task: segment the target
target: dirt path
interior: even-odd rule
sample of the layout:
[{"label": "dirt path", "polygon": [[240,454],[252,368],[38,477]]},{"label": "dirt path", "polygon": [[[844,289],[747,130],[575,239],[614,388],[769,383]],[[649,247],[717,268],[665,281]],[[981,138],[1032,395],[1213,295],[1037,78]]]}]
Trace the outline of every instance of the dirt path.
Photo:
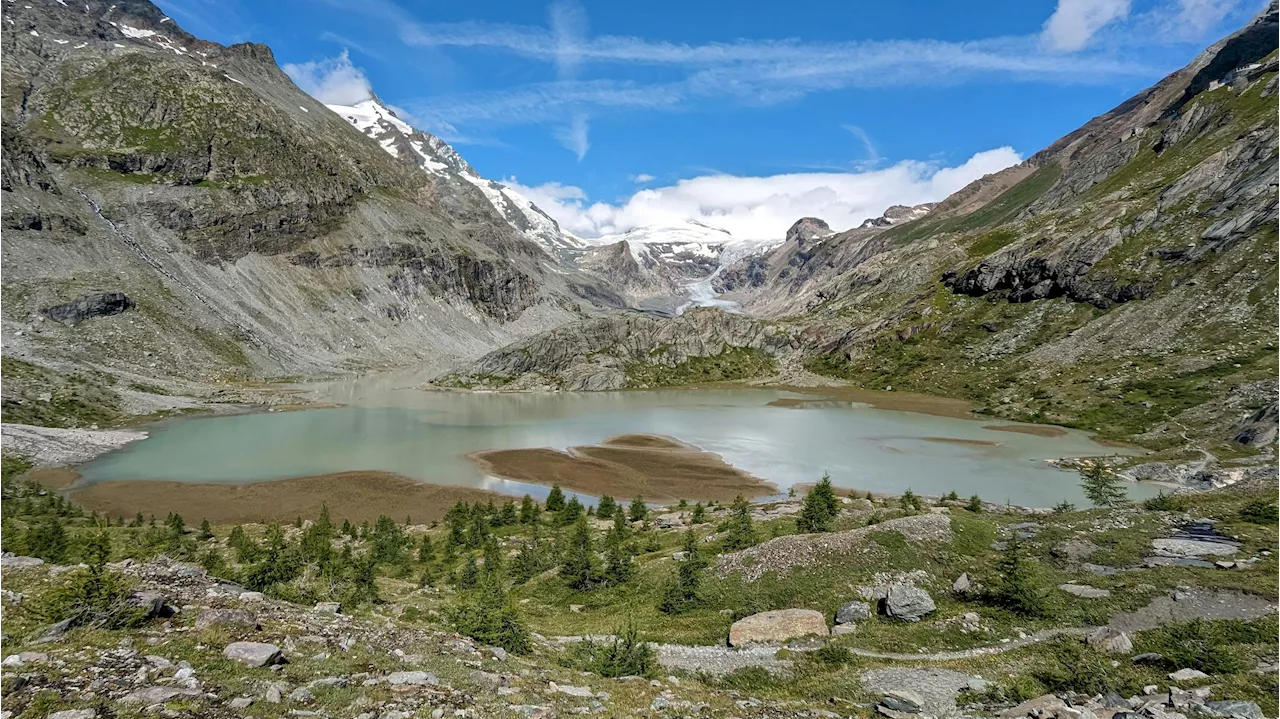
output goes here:
[{"label": "dirt path", "polygon": [[953,661],[998,654],[1048,640],[1056,636],[1067,635],[1083,636],[1095,628],[1089,627],[1047,629],[1039,631],[1022,638],[999,644],[965,650],[942,652],[929,654],[923,653],[914,654],[877,652],[856,648],[850,648],[854,654],[864,657],[899,661],[917,661],[940,662]]}]

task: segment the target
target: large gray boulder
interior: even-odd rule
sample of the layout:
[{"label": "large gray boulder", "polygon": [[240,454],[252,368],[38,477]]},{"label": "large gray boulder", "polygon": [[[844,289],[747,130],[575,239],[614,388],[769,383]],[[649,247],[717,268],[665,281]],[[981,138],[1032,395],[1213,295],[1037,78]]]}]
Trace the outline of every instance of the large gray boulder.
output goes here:
[{"label": "large gray boulder", "polygon": [[1086,643],[1095,648],[1105,653],[1124,654],[1130,654],[1133,650],[1132,640],[1126,632],[1110,627],[1101,627],[1086,636]]},{"label": "large gray boulder", "polygon": [[884,613],[888,616],[909,622],[918,621],[936,610],[936,606],[928,592],[923,589],[907,585],[897,584],[889,587],[883,602]]},{"label": "large gray boulder", "polygon": [[240,641],[231,643],[225,648],[223,653],[224,657],[243,663],[251,667],[261,667],[283,662],[285,661],[280,648],[272,644],[257,642]]},{"label": "large gray boulder", "polygon": [[134,302],[122,292],[112,291],[84,295],[69,303],[43,308],[40,313],[47,317],[66,324],[74,325],[87,319],[118,314],[134,307]]},{"label": "large gray boulder", "polygon": [[823,636],[828,634],[825,617],[821,612],[805,609],[786,609],[764,612],[746,617],[733,623],[730,630],[728,642],[730,646],[737,647],[755,643],[776,643],[811,635]]},{"label": "large gray boulder", "polygon": [[1209,701],[1204,706],[1211,714],[1232,719],[1264,719],[1264,715],[1259,705],[1252,701],[1240,700]]}]

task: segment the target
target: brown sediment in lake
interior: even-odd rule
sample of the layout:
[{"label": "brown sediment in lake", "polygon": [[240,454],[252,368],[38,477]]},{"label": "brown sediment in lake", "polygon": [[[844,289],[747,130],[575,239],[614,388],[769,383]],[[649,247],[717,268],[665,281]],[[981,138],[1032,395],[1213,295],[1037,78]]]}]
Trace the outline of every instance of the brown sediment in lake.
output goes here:
[{"label": "brown sediment in lake", "polygon": [[30,470],[23,475],[24,478],[35,482],[47,489],[61,489],[69,486],[79,479],[79,474],[69,467],[44,467]]},{"label": "brown sediment in lake", "polygon": [[808,406],[820,406],[825,402],[837,401],[863,403],[879,409],[906,411],[945,417],[967,419],[977,419],[972,412],[974,406],[968,401],[951,398],[897,391],[888,392],[848,387],[802,387],[778,386],[771,389],[815,396],[811,398],[780,398],[770,402],[770,406],[800,408]]},{"label": "brown sediment in lake", "polygon": [[69,496],[80,506],[110,516],[132,517],[137,513],[161,516],[174,512],[182,515],[188,522],[206,519],[215,524],[250,522],[288,521],[298,517],[315,517],[326,503],[335,520],[373,521],[380,515],[390,516],[399,521],[407,516],[417,523],[441,519],[451,506],[460,501],[471,502],[504,501],[510,497],[471,487],[422,483],[394,473],[375,471],[349,471],[291,479],[240,484],[202,484],[170,481],[130,480],[103,482],[72,490]]},{"label": "brown sediment in lake", "polygon": [[984,425],[983,429],[1025,434],[1043,437],[1055,437],[1064,436],[1068,433],[1065,428],[1049,425]]},{"label": "brown sediment in lake", "polygon": [[700,501],[724,501],[742,495],[748,498],[776,494],[776,487],[730,465],[717,455],[668,437],[631,434],[610,438],[598,445],[572,447],[567,451],[544,448],[481,451],[468,455],[485,474],[517,481],[551,485],[594,496],[608,495],[624,498],[641,497],[646,500],[663,502],[680,499]]}]

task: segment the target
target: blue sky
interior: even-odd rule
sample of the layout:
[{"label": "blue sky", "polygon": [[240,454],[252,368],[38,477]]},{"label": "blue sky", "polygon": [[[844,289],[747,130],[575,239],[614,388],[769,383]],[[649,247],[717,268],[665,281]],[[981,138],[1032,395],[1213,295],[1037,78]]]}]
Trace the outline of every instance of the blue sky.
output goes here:
[{"label": "blue sky", "polygon": [[1264,4],[1259,0],[1113,0],[869,2],[790,0],[786,2],[603,2],[504,0],[489,2],[409,2],[405,0],[159,0],[158,4],[192,33],[217,42],[265,42],[299,84],[323,101],[352,105],[371,90],[415,125],[450,140],[481,174],[515,184],[570,229],[587,236],[691,218],[718,223],[737,234],[767,235],[800,215],[824,213],[835,228],[878,213],[888,204],[934,200],[982,174],[1017,162],[1188,62],[1204,47],[1240,26]]}]

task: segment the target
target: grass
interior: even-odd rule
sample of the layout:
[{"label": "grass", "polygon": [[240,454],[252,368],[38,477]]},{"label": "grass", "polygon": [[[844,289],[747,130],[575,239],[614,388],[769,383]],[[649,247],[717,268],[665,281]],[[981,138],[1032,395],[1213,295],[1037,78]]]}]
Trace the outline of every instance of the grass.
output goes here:
[{"label": "grass", "polygon": [[770,354],[758,349],[742,347],[726,348],[717,355],[701,357],[693,356],[673,366],[644,362],[627,363],[625,370],[629,387],[661,387],[703,384],[750,379],[769,375],[777,371],[777,362]]},{"label": "grass", "polygon": [[54,427],[84,427],[94,425],[105,426],[119,423],[124,416],[120,396],[108,386],[114,380],[108,376],[96,374],[65,373],[7,356],[0,359],[0,374],[10,388],[16,388],[16,399],[6,399],[3,404],[3,418],[5,422]]}]

